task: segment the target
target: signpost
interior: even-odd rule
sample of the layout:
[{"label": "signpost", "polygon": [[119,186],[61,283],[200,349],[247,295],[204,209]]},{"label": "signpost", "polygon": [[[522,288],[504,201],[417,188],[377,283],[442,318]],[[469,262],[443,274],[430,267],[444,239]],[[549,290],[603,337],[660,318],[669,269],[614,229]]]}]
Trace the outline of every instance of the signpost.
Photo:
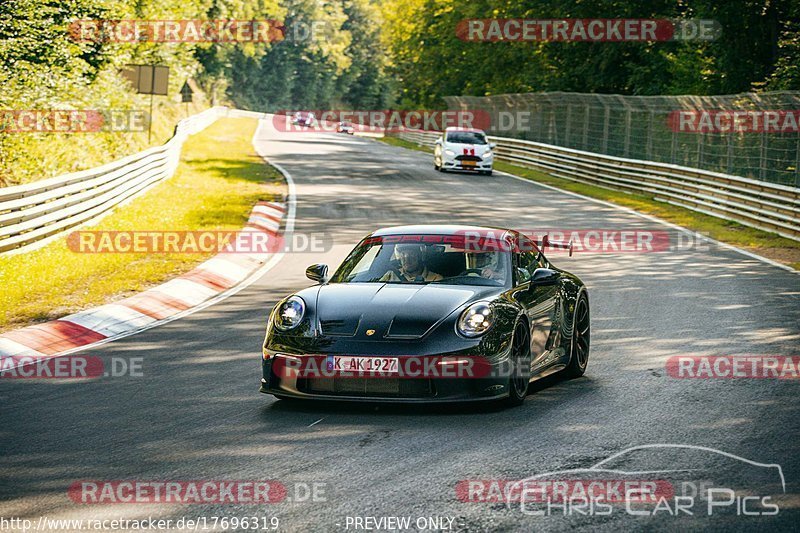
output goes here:
[{"label": "signpost", "polygon": [[129,80],[139,94],[150,94],[150,111],[148,131],[148,145],[151,139],[153,116],[153,99],[154,95],[168,95],[169,67],[158,65],[128,65],[122,71],[123,76]]},{"label": "signpost", "polygon": [[189,108],[188,104],[192,102],[193,96],[193,91],[189,84],[187,79],[187,82],[185,82],[180,90],[181,97],[181,101],[186,104],[185,109],[186,107],[186,116],[188,117],[189,112]]}]

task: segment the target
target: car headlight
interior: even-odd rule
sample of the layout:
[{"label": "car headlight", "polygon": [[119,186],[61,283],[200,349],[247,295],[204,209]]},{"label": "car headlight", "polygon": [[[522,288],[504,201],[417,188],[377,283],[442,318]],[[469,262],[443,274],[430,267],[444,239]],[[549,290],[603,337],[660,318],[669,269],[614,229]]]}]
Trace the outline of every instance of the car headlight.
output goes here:
[{"label": "car headlight", "polygon": [[282,331],[288,331],[298,326],[303,319],[305,312],[305,303],[299,296],[292,296],[280,304],[276,314],[274,323],[277,328]]},{"label": "car headlight", "polygon": [[492,325],[494,319],[493,312],[488,302],[477,302],[463,311],[457,322],[457,328],[459,333],[466,337],[476,337],[481,335],[488,331]]},{"label": "car headlight", "polygon": [[449,149],[445,149],[445,154],[449,156],[455,156],[455,152],[454,151]]},{"label": "car headlight", "polygon": [[490,150],[486,152],[482,155],[483,159],[488,159],[492,157],[493,157],[493,152]]}]

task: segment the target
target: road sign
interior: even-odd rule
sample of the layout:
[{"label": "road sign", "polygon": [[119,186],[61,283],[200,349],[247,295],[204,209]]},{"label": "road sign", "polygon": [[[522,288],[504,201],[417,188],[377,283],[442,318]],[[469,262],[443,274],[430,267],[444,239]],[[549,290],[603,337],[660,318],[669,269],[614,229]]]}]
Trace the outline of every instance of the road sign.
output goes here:
[{"label": "road sign", "polygon": [[148,94],[151,96],[150,101],[150,111],[148,133],[148,144],[150,143],[151,137],[153,117],[153,95],[168,95],[169,67],[158,65],[127,65],[121,72],[124,77],[129,80],[139,94]]},{"label": "road sign", "polygon": [[182,102],[187,103],[192,102],[193,92],[187,81],[185,82],[180,90],[180,93],[182,98]]},{"label": "road sign", "polygon": [[122,71],[123,76],[128,79],[139,94],[164,95],[168,95],[169,67],[158,65],[128,65]]}]

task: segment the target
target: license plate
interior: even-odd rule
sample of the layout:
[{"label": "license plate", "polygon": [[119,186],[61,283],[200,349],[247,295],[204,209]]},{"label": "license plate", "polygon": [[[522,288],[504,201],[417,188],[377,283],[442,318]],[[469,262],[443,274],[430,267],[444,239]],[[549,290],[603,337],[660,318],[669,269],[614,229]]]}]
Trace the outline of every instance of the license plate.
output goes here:
[{"label": "license plate", "polygon": [[476,166],[476,162],[474,161],[462,161],[462,166],[469,167],[467,166],[472,167]]},{"label": "license plate", "polygon": [[399,359],[390,357],[368,357],[346,356],[333,356],[333,366],[332,370],[344,372],[370,372],[384,374],[397,374],[399,370]]}]

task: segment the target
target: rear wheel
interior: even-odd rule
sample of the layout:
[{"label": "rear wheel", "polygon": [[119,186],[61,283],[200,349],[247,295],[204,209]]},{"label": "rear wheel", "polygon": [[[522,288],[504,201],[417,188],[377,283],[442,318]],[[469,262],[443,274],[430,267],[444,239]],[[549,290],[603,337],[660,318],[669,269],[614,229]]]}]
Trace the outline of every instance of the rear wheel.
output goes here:
[{"label": "rear wheel", "polygon": [[530,338],[528,330],[525,326],[519,325],[515,331],[513,339],[510,358],[509,395],[505,402],[507,406],[517,406],[522,404],[526,397],[530,380]]},{"label": "rear wheel", "polygon": [[570,360],[565,372],[568,378],[576,378],[582,376],[585,372],[588,361],[590,346],[590,314],[588,300],[583,293],[578,298],[576,305],[571,348]]}]

